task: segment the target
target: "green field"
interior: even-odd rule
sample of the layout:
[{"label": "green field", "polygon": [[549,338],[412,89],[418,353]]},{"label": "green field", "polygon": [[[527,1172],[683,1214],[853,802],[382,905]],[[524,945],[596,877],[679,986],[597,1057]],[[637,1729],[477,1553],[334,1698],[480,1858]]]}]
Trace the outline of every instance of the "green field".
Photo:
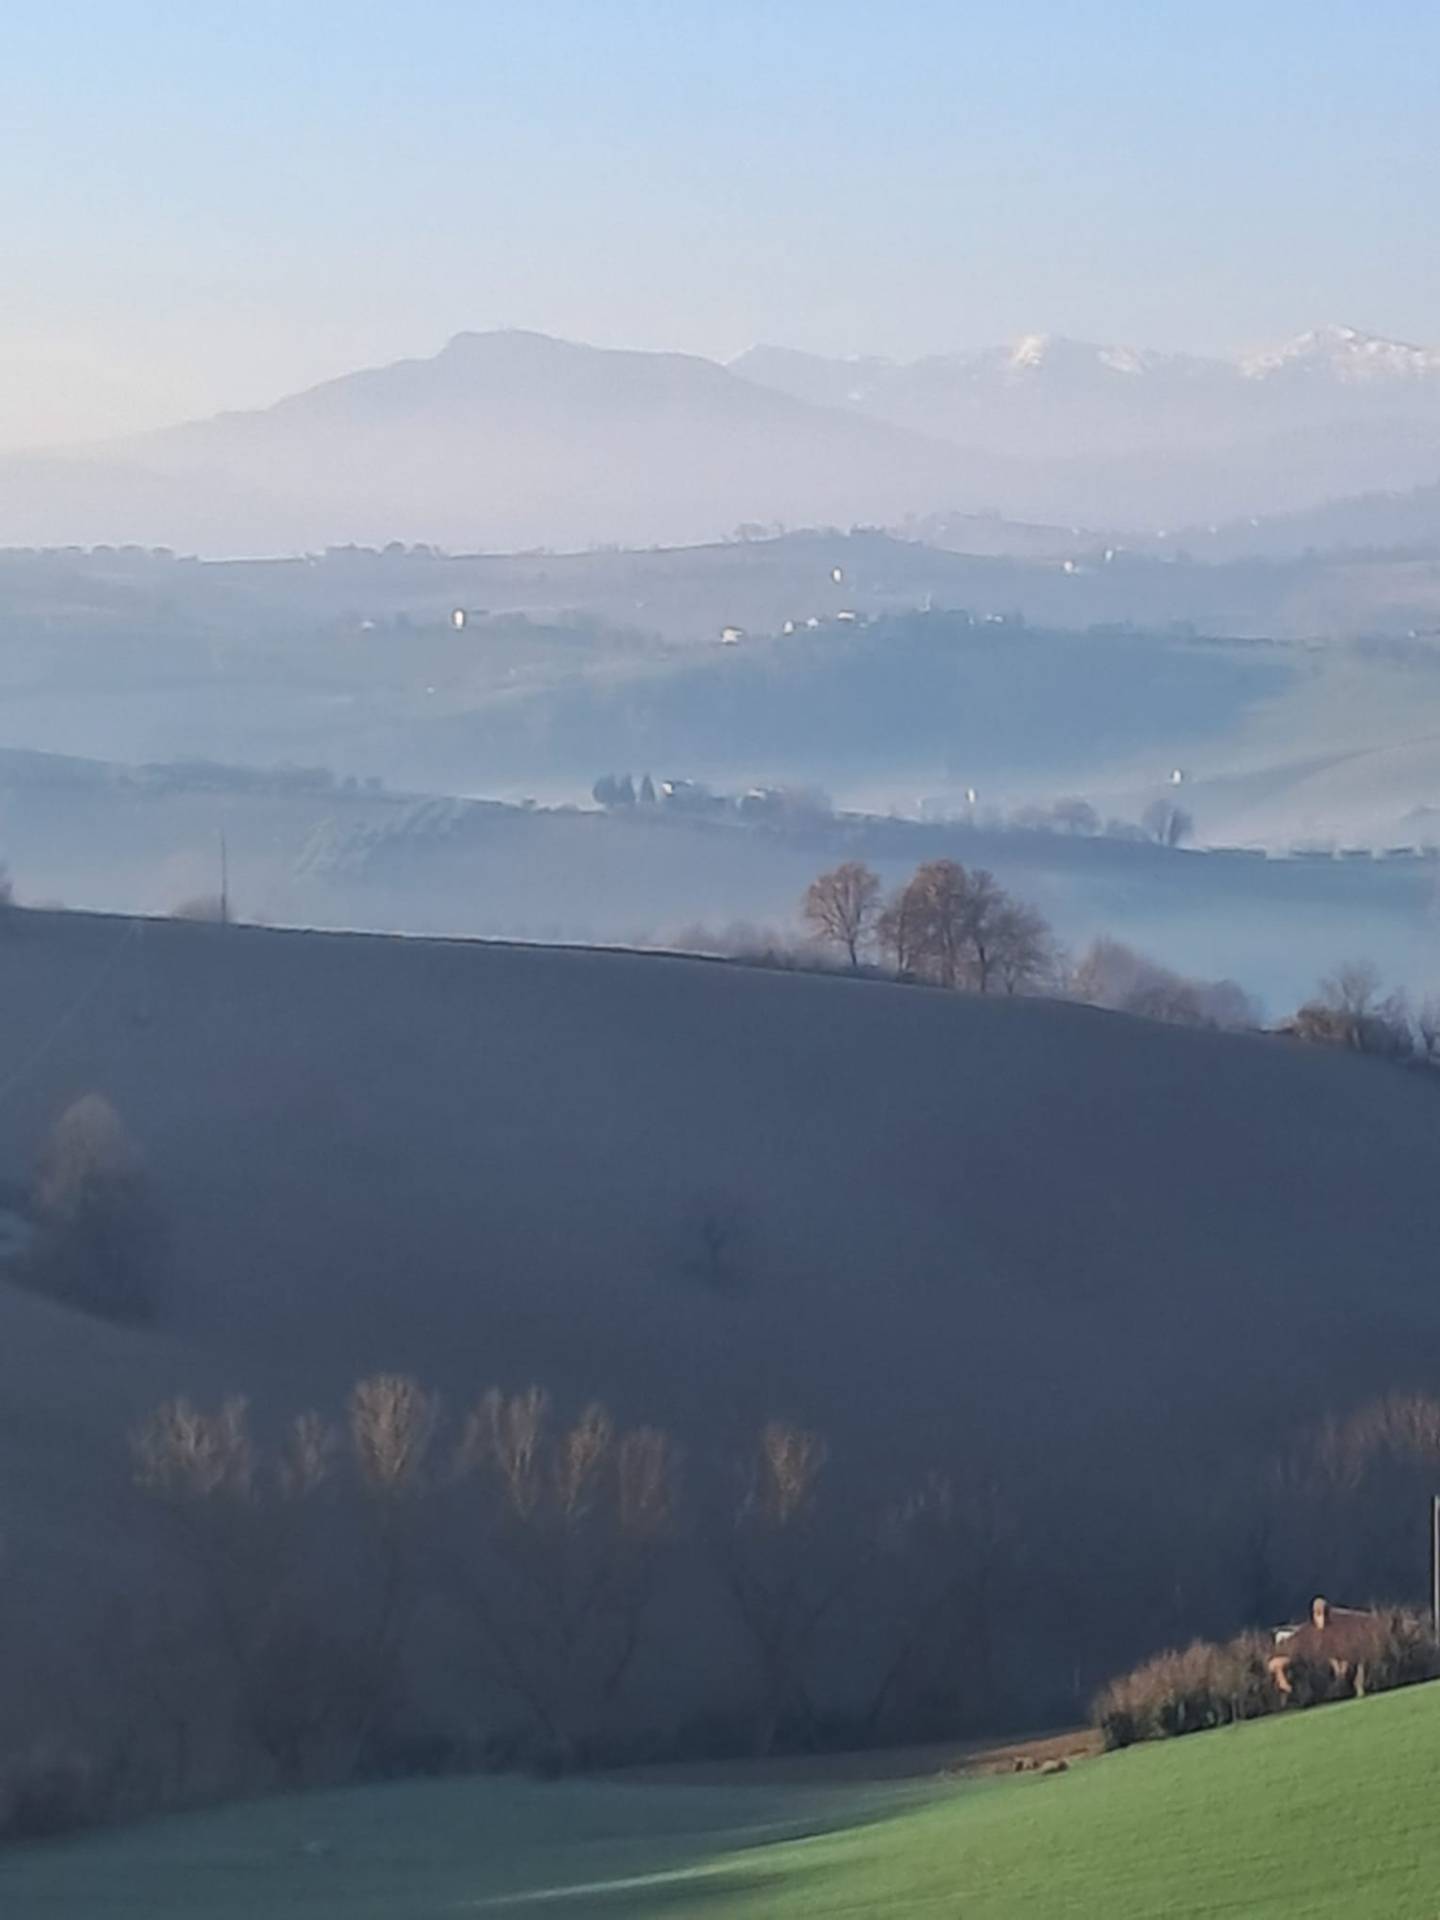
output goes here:
[{"label": "green field", "polygon": [[1434,1920],[1440,1897],[1440,1684],[1084,1762],[1063,1775],[821,1788],[570,1783],[550,1786],[484,1778],[298,1797],[174,1819],[68,1844],[23,1849],[0,1858],[0,1913],[16,1920],[441,1920],[442,1916],[519,1913],[764,1920],[825,1915],[1000,1920],[1094,1916],[1117,1920],[1233,1915]]}]

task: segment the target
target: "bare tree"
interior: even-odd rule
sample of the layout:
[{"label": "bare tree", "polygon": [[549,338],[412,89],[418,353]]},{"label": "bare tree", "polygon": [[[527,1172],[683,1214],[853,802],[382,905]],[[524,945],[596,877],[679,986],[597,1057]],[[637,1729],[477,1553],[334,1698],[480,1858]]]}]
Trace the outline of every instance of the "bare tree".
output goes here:
[{"label": "bare tree", "polygon": [[962,1697],[972,1719],[983,1725],[994,1704],[996,1642],[1001,1611],[1000,1585],[1010,1546],[1012,1525],[995,1483],[986,1474],[957,1475],[934,1471],[885,1514],[881,1534],[883,1592],[878,1611],[891,1616],[888,1652],[873,1687],[865,1718],[873,1734],[901,1695],[943,1694],[950,1718]]},{"label": "bare tree", "polygon": [[439,1420],[439,1399],[408,1376],[377,1375],[358,1382],[349,1398],[349,1423],[352,1447],[363,1485],[380,1500],[394,1501],[410,1497],[421,1487],[426,1458]]},{"label": "bare tree", "polygon": [[31,1285],[88,1312],[121,1321],[142,1323],[154,1318],[163,1259],[163,1235],[141,1156],[111,1103],[96,1092],[77,1099],[58,1119],[41,1153],[33,1192],[40,1232],[23,1274]]},{"label": "bare tree", "polygon": [[968,870],[949,858],[922,864],[889,903],[879,923],[880,942],[894,957],[897,970],[948,988],[965,987],[985,994],[1000,977],[1011,992],[1038,970],[1046,928],[1039,914],[1013,900],[986,869]]},{"label": "bare tree", "polygon": [[737,1616],[749,1640],[760,1682],[756,1721],[756,1751],[768,1754],[786,1725],[806,1730],[815,1720],[803,1673],[820,1629],[835,1604],[861,1572],[857,1541],[825,1539],[820,1485],[829,1452],[821,1436],[780,1421],[770,1421],[759,1434],[730,1531],[722,1540],[725,1580]]},{"label": "bare tree", "polygon": [[924,932],[924,907],[923,892],[913,877],[894,893],[879,916],[876,925],[876,938],[881,949],[890,959],[897,977],[906,978],[919,974]]},{"label": "bare tree", "polygon": [[376,1605],[364,1655],[369,1671],[369,1710],[360,1732],[368,1734],[396,1683],[410,1621],[417,1601],[418,1536],[429,1484],[427,1468],[441,1413],[438,1397],[407,1375],[376,1375],[358,1382],[349,1398],[348,1417],[351,1457],[372,1518],[379,1569]]},{"label": "bare tree", "polygon": [[1360,1405],[1342,1417],[1329,1417],[1294,1437],[1290,1445],[1296,1464],[1290,1475],[1298,1523],[1293,1544],[1310,1564],[1298,1576],[1312,1581],[1317,1558],[1330,1569],[1326,1581],[1353,1583],[1359,1594],[1405,1592],[1413,1579],[1412,1520],[1429,1506],[1440,1464],[1440,1402],[1420,1392],[1396,1391]]},{"label": "bare tree", "polygon": [[200,1584],[201,1610],[187,1625],[182,1615],[159,1611],[148,1645],[136,1651],[137,1668],[172,1741],[175,1789],[184,1790],[193,1724],[220,1703],[213,1663],[207,1667],[206,1648],[213,1643],[223,1652],[230,1677],[232,1771],[244,1778],[244,1743],[253,1743],[288,1785],[350,1768],[387,1695],[394,1667],[378,1659],[374,1641],[342,1624],[332,1588],[317,1618],[314,1569],[325,1553],[314,1502],[334,1485],[341,1438],[321,1415],[306,1411],[290,1422],[272,1455],[264,1454],[252,1440],[245,1401],[232,1397],[211,1414],[182,1399],[159,1408],[132,1438],[139,1483],[167,1510]]},{"label": "bare tree", "polygon": [[1019,993],[1053,979],[1056,971],[1056,952],[1049,924],[1037,910],[1013,899],[1006,899],[996,913],[990,939],[993,968],[1007,994]]},{"label": "bare tree", "polygon": [[1440,1064],[1440,995],[1430,994],[1420,1004],[1415,1017],[1416,1038],[1421,1056],[1429,1065]]},{"label": "bare tree", "polygon": [[1251,1000],[1235,982],[1226,980],[1211,982],[1187,979],[1109,936],[1096,939],[1076,964],[1067,985],[1070,996],[1088,1004],[1175,1024],[1237,1029],[1255,1025],[1259,1016]]},{"label": "bare tree", "polygon": [[474,1493],[451,1566],[454,1589],[476,1622],[492,1677],[524,1704],[562,1765],[571,1762],[598,1730],[633,1664],[675,1525],[679,1494],[678,1460],[670,1436],[650,1427],[617,1434],[607,1410],[595,1402],[567,1428],[556,1428],[548,1395],[534,1387],[511,1396],[492,1389],[470,1413],[452,1466],[453,1480]]},{"label": "bare tree", "polygon": [[183,1398],[162,1405],[132,1434],[132,1454],[138,1484],[169,1511],[202,1578],[224,1644],[237,1665],[243,1665],[263,1582],[255,1580],[253,1518],[259,1511],[255,1455],[249,1431],[247,1402],[234,1396],[210,1414]]},{"label": "bare tree", "polygon": [[1362,1019],[1374,1012],[1379,997],[1381,982],[1378,970],[1369,960],[1351,960],[1339,966],[1334,974],[1321,980],[1319,988],[1320,1001],[1332,1009],[1353,1019]]},{"label": "bare tree", "polygon": [[236,1656],[245,1637],[239,1615],[263,1615],[281,1594],[276,1562],[299,1528],[289,1523],[299,1501],[308,1500],[330,1480],[337,1436],[319,1413],[302,1413],[290,1424],[272,1468],[253,1442],[248,1401],[232,1396],[211,1413],[183,1398],[160,1405],[130,1436],[136,1484],[175,1516],[207,1578],[211,1598]]},{"label": "bare tree", "polygon": [[46,1143],[38,1171],[36,1194],[40,1207],[57,1211],[73,1204],[91,1181],[128,1179],[138,1173],[142,1160],[112,1104],[102,1095],[91,1092],[74,1101],[58,1119]]},{"label": "bare tree", "polygon": [[915,928],[913,968],[943,987],[953,988],[960,984],[965,963],[971,916],[969,876],[961,864],[946,858],[922,864],[904,889],[909,914]]},{"label": "bare tree", "polygon": [[1405,995],[1397,992],[1380,998],[1381,981],[1377,969],[1368,961],[1352,961],[1338,968],[1335,974],[1320,981],[1317,996],[1299,1008],[1285,1030],[1302,1039],[1350,1048],[1355,1051],[1401,1061],[1413,1057],[1419,1044],[1423,1057],[1429,1057],[1423,1026],[1413,1022]]},{"label": "bare tree", "polygon": [[243,1684],[258,1646],[269,1630],[278,1595],[275,1542],[263,1508],[247,1402],[233,1397],[211,1414],[186,1399],[164,1402],[130,1437],[135,1480],[170,1515],[180,1547],[198,1581],[199,1625],[212,1634],[226,1658],[236,1684]]},{"label": "bare tree", "polygon": [[286,1431],[280,1450],[276,1470],[277,1484],[282,1495],[289,1500],[302,1499],[317,1491],[330,1477],[340,1444],[339,1437],[331,1424],[316,1412],[309,1411],[295,1417]]},{"label": "bare tree", "polygon": [[963,911],[963,940],[968,953],[967,984],[982,994],[989,991],[997,963],[1005,922],[1015,905],[1000,887],[991,873],[984,869],[972,869],[968,876],[968,886]]},{"label": "bare tree", "polygon": [[163,1404],[134,1432],[132,1447],[139,1483],[148,1491],[169,1499],[206,1500],[220,1494],[242,1499],[250,1498],[255,1484],[255,1457],[249,1431],[247,1401],[236,1395],[226,1400],[215,1414],[208,1414],[183,1397]]},{"label": "bare tree", "polygon": [[844,949],[852,969],[858,967],[861,950],[871,942],[880,910],[881,883],[877,875],[863,863],[851,861],[818,876],[807,890],[801,911],[816,937]]}]

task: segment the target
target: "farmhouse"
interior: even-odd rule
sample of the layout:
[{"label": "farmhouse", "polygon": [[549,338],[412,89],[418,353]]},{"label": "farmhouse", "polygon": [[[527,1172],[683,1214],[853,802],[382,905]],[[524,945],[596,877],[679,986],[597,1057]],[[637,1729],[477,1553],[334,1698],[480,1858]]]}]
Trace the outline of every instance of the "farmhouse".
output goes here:
[{"label": "farmhouse", "polygon": [[1309,1619],[1302,1623],[1283,1626],[1273,1630],[1277,1652],[1267,1661],[1268,1669],[1280,1692],[1288,1696],[1292,1689],[1292,1666],[1298,1661],[1328,1664],[1337,1679],[1355,1682],[1358,1691],[1363,1689],[1363,1664],[1374,1648],[1377,1616],[1368,1610],[1334,1606],[1321,1595],[1313,1600]]}]

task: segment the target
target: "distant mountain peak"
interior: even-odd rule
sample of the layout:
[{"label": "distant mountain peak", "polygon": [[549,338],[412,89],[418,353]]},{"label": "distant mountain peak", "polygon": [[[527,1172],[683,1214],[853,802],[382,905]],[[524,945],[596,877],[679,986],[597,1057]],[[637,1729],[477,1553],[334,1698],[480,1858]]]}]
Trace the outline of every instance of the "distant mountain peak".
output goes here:
[{"label": "distant mountain peak", "polygon": [[1016,371],[1041,367],[1052,355],[1056,342],[1056,337],[1048,333],[1038,332],[1021,336],[1011,347],[1009,353],[1009,366]]},{"label": "distant mountain peak", "polygon": [[1021,336],[1002,351],[1005,371],[1016,374],[1071,371],[1089,376],[1097,371],[1127,376],[1142,375],[1153,372],[1166,360],[1166,356],[1125,345],[1095,343],[1046,332],[1033,332]]},{"label": "distant mountain peak", "polygon": [[437,361],[466,361],[486,357],[536,360],[568,356],[597,355],[605,350],[533,329],[512,327],[489,329],[469,329],[456,332],[432,358]]},{"label": "distant mountain peak", "polygon": [[1351,383],[1431,378],[1440,375],[1440,351],[1371,334],[1350,326],[1329,324],[1303,332],[1277,348],[1246,357],[1240,363],[1242,372],[1250,379],[1265,379],[1288,373],[1317,375]]}]

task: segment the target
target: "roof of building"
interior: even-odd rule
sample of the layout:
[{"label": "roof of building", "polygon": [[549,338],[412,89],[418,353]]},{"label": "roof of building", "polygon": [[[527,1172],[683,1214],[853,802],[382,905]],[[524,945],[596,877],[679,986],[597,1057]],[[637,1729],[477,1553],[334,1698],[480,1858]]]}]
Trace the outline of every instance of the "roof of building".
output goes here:
[{"label": "roof of building", "polygon": [[1312,1618],[1295,1625],[1278,1628],[1274,1631],[1276,1644],[1287,1658],[1350,1658],[1372,1645],[1380,1617],[1371,1610],[1329,1605],[1324,1626],[1317,1625]]}]

